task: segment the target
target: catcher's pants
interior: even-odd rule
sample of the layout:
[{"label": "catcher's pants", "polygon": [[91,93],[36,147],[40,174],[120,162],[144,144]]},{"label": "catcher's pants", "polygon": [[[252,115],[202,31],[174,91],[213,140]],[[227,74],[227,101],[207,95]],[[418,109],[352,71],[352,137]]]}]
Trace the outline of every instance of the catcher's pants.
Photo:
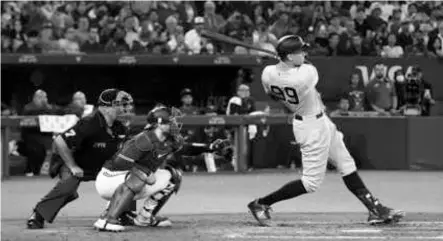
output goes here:
[{"label": "catcher's pants", "polygon": [[356,170],[356,166],[354,161],[347,149],[343,141],[343,134],[337,130],[336,125],[324,113],[321,117],[315,116],[302,116],[303,120],[293,119],[293,131],[296,141],[300,144],[300,148],[302,156],[302,164],[303,170],[301,179],[307,192],[314,192],[322,182],[324,178],[329,157],[332,165],[333,164],[343,177],[350,174]]},{"label": "catcher's pants", "polygon": [[[103,167],[96,178],[95,186],[98,193],[102,198],[109,201],[112,197],[116,189],[123,183],[124,183],[128,175],[129,171],[111,171]],[[152,185],[146,185],[141,192],[137,194],[134,198],[135,200],[144,199],[166,188],[170,181],[171,177],[171,173],[164,169],[158,169],[155,173],[156,182]]]}]

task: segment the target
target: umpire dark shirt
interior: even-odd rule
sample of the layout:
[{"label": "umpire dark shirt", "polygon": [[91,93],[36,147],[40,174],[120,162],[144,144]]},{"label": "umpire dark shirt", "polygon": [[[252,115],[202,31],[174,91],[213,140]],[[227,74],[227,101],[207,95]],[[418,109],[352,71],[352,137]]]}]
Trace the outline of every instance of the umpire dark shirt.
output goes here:
[{"label": "umpire dark shirt", "polygon": [[85,178],[90,180],[94,179],[106,160],[110,159],[118,150],[121,144],[125,138],[127,133],[127,129],[121,122],[116,120],[110,128],[101,112],[95,110],[91,115],[79,120],[79,122],[61,135],[73,153],[73,156],[76,164],[83,169]]}]

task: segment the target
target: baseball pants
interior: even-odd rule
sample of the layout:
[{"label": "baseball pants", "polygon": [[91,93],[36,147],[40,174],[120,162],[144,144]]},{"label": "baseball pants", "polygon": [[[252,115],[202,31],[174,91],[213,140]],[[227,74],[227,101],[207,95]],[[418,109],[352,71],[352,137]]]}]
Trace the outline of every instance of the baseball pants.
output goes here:
[{"label": "baseball pants", "polygon": [[302,166],[303,168],[301,180],[307,192],[313,192],[317,190],[324,178],[328,161],[337,168],[338,172],[343,176],[349,175],[356,170],[356,166],[353,158],[352,158],[343,141],[343,134],[337,129],[335,124],[324,113],[321,117],[311,116],[303,117],[303,120],[293,119],[293,132],[296,140],[300,146],[302,157]]},{"label": "baseball pants", "polygon": [[[98,193],[102,198],[109,201],[112,197],[115,191],[121,184],[125,182],[129,171],[111,171],[103,167],[96,178],[95,186]],[[154,173],[156,181],[154,185],[146,185],[141,192],[135,195],[134,199],[137,200],[144,199],[166,188],[170,182],[171,177],[171,173],[164,169],[159,169]]]}]

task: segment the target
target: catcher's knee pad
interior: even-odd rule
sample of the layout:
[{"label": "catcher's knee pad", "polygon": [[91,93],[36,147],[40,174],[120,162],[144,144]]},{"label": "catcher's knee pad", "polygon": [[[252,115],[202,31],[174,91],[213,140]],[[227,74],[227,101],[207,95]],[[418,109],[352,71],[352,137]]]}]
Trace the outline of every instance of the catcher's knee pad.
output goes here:
[{"label": "catcher's knee pad", "polygon": [[315,192],[320,186],[323,180],[324,176],[324,173],[323,175],[313,176],[309,176],[303,175],[301,178],[301,180],[304,186],[306,191],[309,193]]},{"label": "catcher's knee pad", "polygon": [[165,168],[167,170],[171,173],[171,177],[170,181],[174,186],[173,192],[177,193],[180,188],[182,180],[182,173],[180,170],[173,167],[169,165],[166,165]]}]

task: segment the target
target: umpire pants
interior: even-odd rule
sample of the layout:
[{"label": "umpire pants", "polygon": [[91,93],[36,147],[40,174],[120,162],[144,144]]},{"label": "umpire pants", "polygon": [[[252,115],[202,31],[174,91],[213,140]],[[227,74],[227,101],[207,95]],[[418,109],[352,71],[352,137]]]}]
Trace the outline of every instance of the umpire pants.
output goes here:
[{"label": "umpire pants", "polygon": [[47,222],[52,223],[58,213],[67,203],[71,202],[79,197],[77,192],[81,179],[72,175],[72,174],[67,166],[63,165],[60,169],[59,175],[60,179],[52,190],[38,202],[34,210],[39,213]]}]

